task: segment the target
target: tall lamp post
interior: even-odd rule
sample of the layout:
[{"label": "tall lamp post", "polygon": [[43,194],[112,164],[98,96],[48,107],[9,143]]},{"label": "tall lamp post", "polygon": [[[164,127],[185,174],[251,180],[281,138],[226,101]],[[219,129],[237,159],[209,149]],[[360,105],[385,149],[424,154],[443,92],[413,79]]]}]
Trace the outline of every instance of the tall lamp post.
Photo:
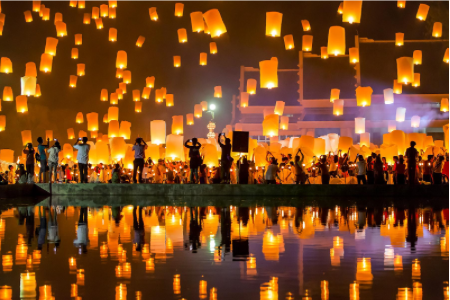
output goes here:
[{"label": "tall lamp post", "polygon": [[207,138],[215,138],[215,134],[214,130],[216,127],[215,123],[214,122],[214,112],[216,108],[215,104],[211,104],[209,105],[209,109],[207,112],[211,113],[211,117],[212,117],[207,126],[207,128],[209,131],[207,135]]}]

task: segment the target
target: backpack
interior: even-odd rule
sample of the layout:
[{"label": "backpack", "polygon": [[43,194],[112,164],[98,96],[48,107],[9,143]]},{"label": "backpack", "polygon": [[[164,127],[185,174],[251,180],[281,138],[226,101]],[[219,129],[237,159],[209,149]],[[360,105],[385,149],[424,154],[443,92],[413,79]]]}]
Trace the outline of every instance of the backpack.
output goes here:
[{"label": "backpack", "polygon": [[41,160],[40,155],[37,151],[35,154],[35,158],[36,162],[40,162]]}]

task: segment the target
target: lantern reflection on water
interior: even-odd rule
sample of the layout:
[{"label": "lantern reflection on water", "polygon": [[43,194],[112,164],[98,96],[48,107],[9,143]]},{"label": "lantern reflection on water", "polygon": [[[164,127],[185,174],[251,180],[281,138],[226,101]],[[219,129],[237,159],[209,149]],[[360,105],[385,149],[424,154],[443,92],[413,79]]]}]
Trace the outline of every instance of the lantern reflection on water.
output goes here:
[{"label": "lantern reflection on water", "polygon": [[35,273],[32,273],[29,272],[25,273],[21,273],[20,276],[20,297],[23,298],[35,298],[36,296],[36,280]]}]

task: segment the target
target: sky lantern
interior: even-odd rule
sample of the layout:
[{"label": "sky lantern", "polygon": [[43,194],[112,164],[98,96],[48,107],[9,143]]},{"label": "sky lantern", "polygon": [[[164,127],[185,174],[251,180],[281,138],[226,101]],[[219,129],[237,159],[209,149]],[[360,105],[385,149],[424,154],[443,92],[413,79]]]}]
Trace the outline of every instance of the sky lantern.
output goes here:
[{"label": "sky lantern", "polygon": [[137,40],[136,45],[138,47],[142,47],[143,44],[145,40],[145,37],[143,36],[139,36]]},{"label": "sky lantern", "polygon": [[[74,154],[73,152],[73,148],[71,144],[66,143],[66,144],[63,145],[63,147],[62,151],[65,158],[69,159],[73,158]],[[75,137],[73,133],[71,140],[72,139]],[[72,130],[73,132],[73,129]]]},{"label": "sky lantern", "polygon": [[240,95],[240,107],[244,107],[242,108],[248,107],[249,103],[249,93],[247,92],[241,92]]},{"label": "sky lantern", "polygon": [[284,38],[285,49],[287,50],[294,49],[294,43],[293,36],[292,34],[290,35],[285,35]]},{"label": "sky lantern", "polygon": [[90,24],[91,22],[91,14],[89,13],[84,13],[83,18],[83,24]]},{"label": "sky lantern", "polygon": [[149,7],[149,11],[150,19],[153,21],[157,21],[158,19],[158,15],[156,9],[156,7],[151,7],[150,9]]},{"label": "sky lantern", "polygon": [[47,21],[50,20],[50,8],[43,7],[45,8],[41,8],[42,14],[42,19],[43,21]]},{"label": "sky lantern", "polygon": [[33,21],[32,14],[30,10],[28,10],[24,12],[25,20],[27,22],[31,22]]},{"label": "sky lantern", "polygon": [[[96,139],[98,136],[98,131],[90,131],[90,136],[92,139]],[[95,149],[97,149],[96,147]]]},{"label": "sky lantern", "polygon": [[353,64],[359,63],[359,49],[355,47],[351,47],[353,48],[349,48],[349,55],[350,63]]},{"label": "sky lantern", "polygon": [[420,126],[420,116],[416,115],[411,117],[411,127],[414,128],[419,128]]},{"label": "sky lantern", "polygon": [[281,27],[283,14],[278,12],[267,12],[266,15],[266,36],[279,37],[281,33]]},{"label": "sky lantern", "polygon": [[21,95],[32,96],[34,96],[36,92],[36,77],[32,76],[23,76],[25,77],[21,77]]},{"label": "sky lantern", "polygon": [[174,67],[180,67],[181,65],[181,56],[173,56]]},{"label": "sky lantern", "polygon": [[270,60],[266,60],[262,61],[259,62],[260,72],[260,88],[267,88],[269,89],[278,87],[278,60],[275,58],[271,58]]},{"label": "sky lantern", "polygon": [[383,90],[384,98],[385,105],[386,104],[393,104],[394,102],[394,90],[390,88],[388,88]]},{"label": "sky lantern", "polygon": [[32,143],[32,134],[31,130],[23,130],[22,132],[21,130],[22,143],[24,146],[28,144],[28,143]]},{"label": "sky lantern", "polygon": [[190,15],[192,28],[192,32],[198,32],[204,31],[204,26],[203,13],[199,11],[195,12],[192,12]]},{"label": "sky lantern", "polygon": [[108,12],[110,20],[111,19],[115,19],[116,17],[116,8],[114,7],[109,7],[109,12]]},{"label": "sky lantern", "polygon": [[280,129],[283,130],[288,130],[289,126],[289,117],[287,116],[281,116],[280,119]]},{"label": "sky lantern", "polygon": [[3,73],[8,74],[13,72],[12,63],[10,59],[6,57],[1,57],[0,62],[0,72]]},{"label": "sky lantern", "polygon": [[199,63],[202,67],[203,66],[207,65],[207,53],[205,52],[201,52],[200,54],[200,58]]},{"label": "sky lantern", "polygon": [[422,63],[422,51],[420,50],[415,50],[413,53],[413,57],[414,65],[421,65]]},{"label": "sky lantern", "polygon": [[335,56],[340,55],[344,55],[345,53],[346,46],[345,41],[345,30],[343,27],[339,26],[331,26],[329,30],[328,41],[327,49],[328,53],[328,55],[333,55]]},{"label": "sky lantern", "polygon": [[55,13],[54,24],[56,25],[57,22],[61,22],[63,21],[63,17],[62,13],[57,13],[59,12]]},{"label": "sky lantern", "polygon": [[404,33],[396,33],[395,36],[395,42],[396,46],[403,46],[404,44]]},{"label": "sky lantern", "polygon": [[86,114],[86,115],[88,131],[97,131],[99,127],[98,124],[98,113],[94,112],[93,112]]},{"label": "sky lantern", "polygon": [[188,113],[190,114],[186,114],[186,124],[189,125],[194,125],[194,114],[192,113]]},{"label": "sky lantern", "polygon": [[98,7],[92,7],[92,19],[94,19],[95,20],[100,18],[100,11]]},{"label": "sky lantern", "polygon": [[355,133],[360,134],[364,133],[365,131],[365,118],[355,118]]},{"label": "sky lantern", "polygon": [[302,38],[302,50],[308,52],[312,50],[313,36],[311,35],[303,35]]},{"label": "sky lantern", "polygon": [[[166,149],[166,155],[164,156],[172,158],[172,160],[180,160],[184,161],[185,160],[184,155],[184,147],[183,136],[181,135],[177,135],[171,134],[167,136]],[[153,231],[152,234],[154,233]]]},{"label": "sky lantern", "polygon": [[205,23],[206,23],[211,35],[211,38],[219,37],[223,34],[227,32],[227,30],[224,24],[219,11],[218,9],[211,9],[204,13],[203,16]]},{"label": "sky lantern", "polygon": [[217,52],[217,46],[215,42],[210,42],[210,54],[216,54]]},{"label": "sky lantern", "polygon": [[418,19],[421,21],[422,21],[426,20],[429,9],[429,6],[425,4],[420,4],[418,10],[416,17]]},{"label": "sky lantern", "polygon": [[393,88],[395,94],[402,94],[402,84],[400,83],[395,79],[394,81]]},{"label": "sky lantern", "polygon": [[351,24],[356,23],[360,23],[362,6],[362,1],[343,1],[343,13],[342,20],[343,22],[347,22]]},{"label": "sky lantern", "polygon": [[109,41],[113,42],[117,41],[117,30],[116,28],[112,28],[112,26],[109,30]]},{"label": "sky lantern", "polygon": [[80,138],[87,137],[87,133],[83,130],[80,130],[78,134],[78,138]]},{"label": "sky lantern", "polygon": [[84,9],[85,7],[85,0],[81,0],[79,1],[78,2],[78,8],[80,9]]},{"label": "sky lantern", "polygon": [[397,62],[397,81],[402,83],[406,85],[407,84],[412,83],[414,79],[414,69],[413,58],[411,57],[401,57],[396,60]]},{"label": "sky lantern", "polygon": [[109,0],[108,3],[109,7],[111,7],[116,8],[118,3],[117,2],[116,0]]},{"label": "sky lantern", "polygon": [[121,82],[120,84],[119,82],[119,87],[122,91],[122,94],[126,94],[127,92],[127,84],[125,82]]},{"label": "sky lantern", "polygon": [[406,108],[400,107],[398,107],[396,111],[396,121],[399,122],[404,122],[405,120]]},{"label": "sky lantern", "polygon": [[76,86],[77,80],[77,76],[75,75],[70,75],[69,86],[73,88],[77,87]]},{"label": "sky lantern", "polygon": [[247,81],[247,93],[252,95],[256,93],[256,89],[257,83],[256,79],[249,78]]},{"label": "sky lantern", "polygon": [[208,109],[208,105],[207,101],[201,101],[200,104],[202,108],[202,111],[207,111]]},{"label": "sky lantern", "polygon": [[106,113],[103,118],[103,122],[105,123],[109,123],[108,116],[108,114]]},{"label": "sky lantern", "polygon": [[77,2],[79,1],[75,0],[70,0],[69,5],[71,7],[76,7],[77,6]]},{"label": "sky lantern", "polygon": [[172,116],[172,134],[179,135],[183,135],[183,115],[175,115],[177,116]]},{"label": "sky lantern", "polygon": [[301,24],[302,24],[303,31],[310,31],[311,29],[311,28],[310,24],[308,20],[301,20]]},{"label": "sky lantern", "polygon": [[50,37],[49,36],[46,40],[45,52],[44,50],[44,52],[53,56],[57,55],[56,54],[56,50],[58,42],[58,39]]},{"label": "sky lantern", "polygon": [[113,105],[118,105],[118,97],[117,93],[111,93],[110,96],[110,104]]},{"label": "sky lantern", "polygon": [[123,98],[123,94],[122,89],[118,88],[117,88],[115,92],[117,95],[118,100],[122,100]]},{"label": "sky lantern", "polygon": [[123,71],[125,70],[121,69],[116,69],[116,78],[123,78]]},{"label": "sky lantern", "polygon": [[119,136],[120,136],[127,140],[130,139],[131,135],[131,122],[125,121],[121,121],[120,123]]},{"label": "sky lantern", "polygon": [[146,80],[146,86],[150,88],[153,88],[154,86],[155,81],[155,77],[153,76],[149,77],[147,77]]},{"label": "sky lantern", "polygon": [[274,110],[274,114],[276,114],[280,116],[283,115],[285,104],[285,102],[283,101],[276,101],[276,104]]},{"label": "sky lantern", "polygon": [[108,17],[109,9],[109,8],[107,4],[104,4],[100,5],[100,13],[101,17],[106,18],[104,17]]},{"label": "sky lantern", "polygon": [[177,30],[178,38],[179,43],[186,43],[187,41],[187,32],[185,28],[181,28]]},{"label": "sky lantern", "polygon": [[348,150],[353,144],[353,140],[351,137],[341,136],[338,139],[338,150],[342,150],[343,152],[348,151]]},{"label": "sky lantern", "polygon": [[264,119],[263,124],[262,122],[263,131],[263,135],[271,137],[278,136],[279,126],[279,115],[275,114],[268,114]]},{"label": "sky lantern", "polygon": [[203,112],[202,106],[201,104],[198,104],[194,105],[194,114],[195,118],[201,118],[202,116],[202,110]]},{"label": "sky lantern", "polygon": [[140,90],[136,89],[132,91],[133,102],[134,101],[140,101]]},{"label": "sky lantern", "polygon": [[75,45],[82,45],[82,34],[75,34]]},{"label": "sky lantern", "polygon": [[108,130],[108,137],[111,138],[118,137],[119,135],[120,129],[120,125],[118,120],[111,120],[109,121]]},{"label": "sky lantern", "polygon": [[166,122],[162,120],[155,120],[150,122],[151,139],[151,143],[156,145],[165,144],[166,142]]},{"label": "sky lantern", "polygon": [[151,91],[151,88],[147,87],[144,87],[142,93],[142,98],[145,99],[149,99]]},{"label": "sky lantern", "polygon": [[342,15],[343,13],[343,2],[340,2],[337,13]]},{"label": "sky lantern", "polygon": [[433,37],[438,38],[442,37],[442,23],[440,22],[435,22],[433,26],[432,35]]},{"label": "sky lantern", "polygon": [[118,120],[119,114],[119,108],[117,107],[112,107],[114,106],[110,107],[109,106],[108,113],[108,122],[111,122],[113,120]]},{"label": "sky lantern", "polygon": [[371,98],[373,91],[374,90],[370,87],[362,87],[360,86],[356,88],[356,94],[357,106],[363,106],[361,107],[370,106],[371,104]]},{"label": "sky lantern", "polygon": [[395,130],[396,130],[396,121],[394,120],[389,120],[388,123],[388,131],[389,133]]},{"label": "sky lantern", "polygon": [[222,98],[222,90],[221,86],[215,86],[214,89],[214,97],[217,98]]},{"label": "sky lantern", "polygon": [[6,116],[4,115],[0,115],[0,132],[5,131],[6,125]]},{"label": "sky lantern", "polygon": [[1,37],[3,33],[4,23],[0,21],[0,35]]},{"label": "sky lantern", "polygon": [[62,37],[67,36],[67,32],[66,25],[65,23],[61,21],[57,21],[55,24],[57,33],[57,36]]},{"label": "sky lantern", "polygon": [[76,119],[76,123],[80,124],[84,122],[84,119],[83,114],[84,113],[80,112],[78,114],[77,112]]},{"label": "sky lantern", "polygon": [[40,86],[39,84],[36,84],[36,88],[35,95],[33,96],[38,97],[42,96],[41,95],[41,91]]},{"label": "sky lantern", "polygon": [[77,64],[77,75],[80,76],[84,76],[85,74],[85,64]]},{"label": "sky lantern", "polygon": [[5,86],[3,90],[3,101],[13,101],[13,92],[11,87],[7,86]]},{"label": "sky lantern", "polygon": [[172,94],[166,94],[166,107],[170,107],[174,106],[174,95]]},{"label": "sky lantern", "polygon": [[135,102],[135,112],[139,113],[142,112],[142,102]]},{"label": "sky lantern", "polygon": [[321,59],[327,59],[328,57],[328,52],[327,47],[321,47]]},{"label": "sky lantern", "polygon": [[126,69],[127,67],[127,53],[125,51],[121,50],[119,52],[118,50],[116,61],[116,68],[121,69]]},{"label": "sky lantern", "polygon": [[16,106],[17,112],[19,112],[24,113],[28,111],[27,100],[27,96],[25,95],[21,95],[16,97]]},{"label": "sky lantern", "polygon": [[32,9],[34,12],[38,12],[40,11],[41,1],[32,1]]},{"label": "sky lantern", "polygon": [[163,97],[164,91],[161,89],[156,89],[155,92],[155,101],[159,103],[163,102],[164,98]]},{"label": "sky lantern", "polygon": [[100,100],[103,101],[108,101],[108,90],[106,89],[102,89],[101,91]]},{"label": "sky lantern", "polygon": [[443,61],[447,63],[449,63],[449,48],[447,48],[445,53],[444,56]]},{"label": "sky lantern", "polygon": [[337,99],[333,101],[333,114],[337,116],[339,116],[343,115],[344,107],[344,100],[341,100]]},{"label": "sky lantern", "polygon": [[413,87],[419,87],[420,85],[420,73],[414,73],[414,78],[412,83]]},{"label": "sky lantern", "polygon": [[204,33],[208,35],[212,34],[211,33],[205,21],[204,22]]},{"label": "sky lantern", "polygon": [[102,19],[98,18],[100,19],[95,19],[96,27],[98,29],[102,29],[103,27],[103,23]]},{"label": "sky lantern", "polygon": [[78,59],[78,57],[79,53],[77,48],[72,48],[71,53],[71,58],[74,59]]},{"label": "sky lantern", "polygon": [[181,17],[183,16],[184,4],[182,3],[175,3],[175,13],[174,13],[176,17]]},{"label": "sky lantern", "polygon": [[442,98],[441,100],[440,107],[440,111],[444,112],[448,112],[449,110],[449,102],[448,98]]},{"label": "sky lantern", "polygon": [[52,70],[52,64],[53,56],[49,54],[45,53],[44,52],[41,56],[40,67],[40,71],[46,73],[50,73]]},{"label": "sky lantern", "polygon": [[338,89],[331,89],[330,98],[330,102],[334,102],[335,100],[339,99],[340,94],[340,90]]},{"label": "sky lantern", "polygon": [[404,1],[397,1],[397,7],[400,8],[405,8],[406,4],[406,1],[402,0]]},{"label": "sky lantern", "polygon": [[111,159],[116,160],[114,161],[119,161],[125,157],[128,146],[125,141],[123,137],[121,137],[115,136],[110,139],[110,143]]}]

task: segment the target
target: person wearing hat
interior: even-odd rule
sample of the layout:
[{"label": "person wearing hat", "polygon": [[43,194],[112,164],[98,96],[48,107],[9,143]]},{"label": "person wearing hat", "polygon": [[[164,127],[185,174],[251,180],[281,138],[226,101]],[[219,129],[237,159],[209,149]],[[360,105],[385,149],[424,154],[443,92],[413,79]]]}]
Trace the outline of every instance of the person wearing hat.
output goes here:
[{"label": "person wearing hat", "polygon": [[416,142],[412,141],[411,140],[410,145],[411,147],[406,149],[406,151],[405,155],[407,159],[407,164],[408,181],[410,185],[412,185],[416,184],[416,160],[419,154],[417,150],[418,149],[415,149]]},{"label": "person wearing hat", "polygon": [[[49,178],[51,184],[57,181],[57,170],[59,158],[59,153],[61,150],[60,144],[56,139],[55,142],[53,146],[48,149],[50,150],[47,151],[49,155],[48,159],[49,173]],[[54,181],[52,182],[52,173],[54,173]]]}]

